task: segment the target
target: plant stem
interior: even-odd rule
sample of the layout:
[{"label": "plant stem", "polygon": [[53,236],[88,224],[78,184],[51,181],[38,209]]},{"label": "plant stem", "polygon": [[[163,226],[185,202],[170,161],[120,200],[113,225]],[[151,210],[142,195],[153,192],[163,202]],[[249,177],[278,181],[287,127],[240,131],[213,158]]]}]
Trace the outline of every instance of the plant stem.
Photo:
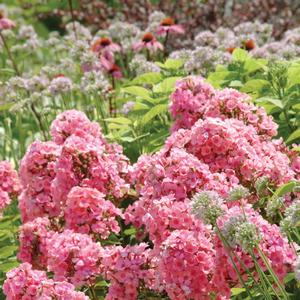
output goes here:
[{"label": "plant stem", "polygon": [[289,299],[288,295],[287,295],[285,290],[277,276],[274,272],[268,261],[268,260],[262,250],[258,247],[257,248],[258,252],[264,263],[268,269],[273,279],[279,288],[282,294],[283,298],[287,300]]},{"label": "plant stem", "polygon": [[220,239],[224,245],[227,252],[235,270],[240,281],[245,288],[251,300],[252,299],[253,299],[249,289],[247,285],[243,279],[238,269],[230,252],[230,247],[225,239],[222,234],[221,231],[217,225],[216,226],[217,232],[219,236]]},{"label": "plant stem", "polygon": [[76,40],[78,39],[76,30],[75,21],[74,13],[73,8],[72,0],[68,0],[69,5],[70,9],[70,11],[72,19],[73,29]]},{"label": "plant stem", "polygon": [[169,30],[167,30],[166,35],[163,46],[164,46],[164,56],[166,59],[167,53],[167,44],[169,36]]},{"label": "plant stem", "polygon": [[5,38],[2,33],[0,29],[0,36],[7,53],[10,60],[13,66],[15,72],[17,76],[20,76],[20,72],[19,71],[16,63],[13,58],[12,54],[8,45]]},{"label": "plant stem", "polygon": [[44,140],[47,140],[47,135],[43,124],[41,118],[40,114],[38,113],[33,103],[31,103],[30,107],[32,112],[34,115],[37,121],[39,127],[43,135]]}]

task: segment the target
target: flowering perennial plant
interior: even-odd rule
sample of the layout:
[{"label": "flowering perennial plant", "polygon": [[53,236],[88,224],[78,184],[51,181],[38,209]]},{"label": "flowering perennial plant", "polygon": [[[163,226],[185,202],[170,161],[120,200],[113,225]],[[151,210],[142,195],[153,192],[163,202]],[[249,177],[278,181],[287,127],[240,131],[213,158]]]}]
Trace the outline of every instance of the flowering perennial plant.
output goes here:
[{"label": "flowering perennial plant", "polygon": [[284,218],[281,222],[282,229],[299,226],[297,191],[291,191],[281,206],[269,207],[261,202],[261,197],[267,197],[280,186],[298,178],[300,170],[293,151],[288,150],[282,141],[272,139],[276,134],[276,125],[264,111],[251,104],[247,96],[232,89],[216,90],[200,77],[188,77],[178,82],[171,98],[170,111],[174,121],[170,136],[158,152],[141,156],[132,166],[119,145],[108,143],[98,124],[89,120],[85,114],[75,110],[68,110],[58,115],[50,127],[51,141],[36,141],[28,149],[20,165],[20,185],[16,172],[5,162],[0,165],[0,188],[9,197],[14,197],[20,193],[19,204],[23,224],[20,229],[18,259],[23,263],[8,273],[3,290],[8,299],[90,299],[95,300],[104,295],[107,300],[118,299],[135,300],[141,295],[148,297],[152,295],[174,299],[231,299],[231,288],[242,285],[247,289],[250,282],[257,287],[263,287],[263,295],[267,297],[269,291],[285,296],[286,292],[283,286],[285,275],[294,270],[298,279],[297,245],[291,239],[297,232],[287,230],[282,234],[276,217],[273,224],[263,218],[265,210],[269,220],[282,213]]}]

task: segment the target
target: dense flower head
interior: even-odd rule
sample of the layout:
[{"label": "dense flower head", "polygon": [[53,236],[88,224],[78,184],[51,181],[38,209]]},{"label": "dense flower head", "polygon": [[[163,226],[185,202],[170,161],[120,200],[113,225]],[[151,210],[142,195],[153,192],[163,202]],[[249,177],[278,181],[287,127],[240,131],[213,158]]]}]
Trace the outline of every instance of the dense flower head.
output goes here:
[{"label": "dense flower head", "polygon": [[19,194],[21,190],[21,187],[17,172],[12,168],[11,164],[7,161],[1,161],[0,164],[0,215],[6,206],[10,204],[11,200]]},{"label": "dense flower head", "polygon": [[31,265],[28,263],[23,263],[18,267],[13,269],[6,274],[7,279],[5,281],[3,285],[3,291],[6,296],[8,300],[18,300],[27,299],[31,300],[38,299],[39,291],[41,287],[41,282],[47,281],[47,277],[44,271],[33,270]]},{"label": "dense flower head", "polygon": [[75,187],[68,193],[64,214],[66,225],[65,223],[66,228],[82,233],[100,235],[101,239],[107,239],[111,232],[117,233],[121,230],[115,217],[122,216],[120,209],[116,208],[111,201],[106,201],[103,194],[96,189],[81,187]]},{"label": "dense flower head", "polygon": [[38,217],[32,221],[25,223],[20,227],[20,231],[19,238],[20,246],[19,250],[18,257],[21,261],[29,263],[34,267],[38,269],[46,267],[47,259],[46,240],[54,233],[50,230],[51,226],[49,219],[46,217]]},{"label": "dense flower head", "polygon": [[126,221],[132,223],[137,227],[143,227],[149,234],[150,239],[154,242],[155,247],[159,246],[174,230],[181,229],[198,230],[203,229],[200,223],[191,214],[190,202],[187,198],[183,201],[176,201],[173,195],[168,196],[164,196],[160,198],[149,201],[147,197],[142,197],[126,210],[125,217]]},{"label": "dense flower head", "polygon": [[68,110],[58,115],[51,125],[51,131],[50,129],[51,136],[54,142],[58,144],[63,144],[64,142],[69,136],[74,135],[84,138],[90,135],[95,138],[104,139],[102,135],[101,130],[98,124],[90,121],[84,113],[76,110]]},{"label": "dense flower head", "polygon": [[172,131],[177,131],[179,128],[190,129],[198,119],[202,117],[202,113],[207,107],[207,106],[214,94],[214,88],[209,84],[205,83],[202,77],[191,76],[177,82],[175,91],[171,95],[170,111],[171,115],[176,121],[172,128]]},{"label": "dense flower head", "polygon": [[16,172],[8,161],[1,161],[0,164],[0,188],[5,192],[7,192],[10,197],[14,197],[18,195],[20,192],[21,188],[17,172]]},{"label": "dense flower head", "polygon": [[109,246],[102,249],[102,265],[103,269],[102,273],[106,280],[110,280],[110,285],[108,293],[105,299],[110,300],[124,299],[133,300],[137,299],[138,293],[138,288],[141,281],[147,282],[151,277],[151,273],[148,269],[147,266],[149,262],[149,255],[150,251],[146,243],[142,243],[134,246],[127,246],[124,248],[121,246]]},{"label": "dense flower head", "polygon": [[227,208],[225,207],[223,198],[219,196],[216,192],[210,191],[204,191],[195,194],[192,199],[191,206],[192,204],[192,213],[198,218],[207,224],[215,224],[218,217],[222,215],[224,212],[224,208]]},{"label": "dense flower head", "polygon": [[143,156],[139,158],[138,162],[134,165],[132,174],[134,183],[138,191],[144,196],[148,196],[152,198],[156,198],[160,196],[173,194],[177,200],[182,200],[188,197],[195,190],[204,186],[208,181],[211,175],[207,165],[206,165],[201,162],[194,156],[181,149],[174,148],[169,152],[165,153],[162,151],[152,156]]},{"label": "dense flower head", "polygon": [[173,34],[184,34],[185,31],[183,27],[180,25],[175,24],[175,23],[174,19],[170,17],[165,17],[160,23],[160,24],[157,29],[157,33],[158,35]]},{"label": "dense flower head", "polygon": [[46,272],[37,270],[33,270],[31,265],[28,263],[24,263],[7,273],[7,278],[4,283],[3,287],[3,291],[6,296],[6,299],[11,300],[45,300],[60,299],[87,300],[90,299],[81,292],[77,292],[72,284],[63,281],[57,282],[47,278]]},{"label": "dense flower head", "polygon": [[257,128],[259,134],[264,134],[272,137],[276,135],[277,126],[271,117],[267,116],[266,112],[261,108],[257,107],[250,102],[250,97],[233,89],[214,90],[212,86],[204,82],[204,78],[193,76],[191,76],[176,83],[176,88],[171,97],[170,111],[173,118],[175,119],[175,123],[172,128],[173,131],[178,130],[180,128],[191,128],[198,119],[203,119],[207,117],[232,118],[238,119]]},{"label": "dense flower head", "polygon": [[294,173],[290,167],[290,161],[287,155],[277,150],[276,144],[271,141],[265,140],[261,140],[254,127],[250,125],[245,125],[242,121],[235,119],[224,119],[208,117],[203,120],[199,120],[191,129],[192,134],[190,140],[186,147],[187,151],[193,154],[199,159],[209,165],[211,172],[218,172],[231,169],[239,180],[241,184],[251,182],[257,178],[263,176],[268,176],[271,181],[277,184],[281,184],[293,179]]},{"label": "dense flower head", "polygon": [[76,300],[89,300],[89,296],[88,298],[83,292],[76,291],[74,286],[71,284],[67,282],[62,281],[56,282],[52,280],[47,280],[49,281],[42,282],[41,291],[40,296],[39,294],[38,300],[47,300],[58,299],[65,300],[69,299]]},{"label": "dense flower head", "polygon": [[80,185],[98,189],[101,192],[108,196],[120,199],[128,192],[129,185],[123,177],[123,172],[126,171],[127,159],[123,155],[119,153],[119,149],[113,146],[104,146],[101,140],[98,139],[89,141],[73,135],[67,139],[62,148],[61,154],[56,165],[56,176],[51,188],[55,200],[60,207],[65,206],[66,197],[72,187]]},{"label": "dense flower head", "polygon": [[61,233],[56,232],[46,241],[47,255],[47,264],[48,270],[53,272],[55,280],[72,282],[75,286],[79,286],[93,282],[94,278],[100,274],[100,267],[101,255],[100,257],[101,248],[100,244],[95,242],[86,234],[76,233],[71,230],[66,230]]},{"label": "dense flower head", "polygon": [[280,225],[283,232],[288,233],[295,228],[299,227],[300,217],[300,199],[296,199],[296,200],[292,202],[292,204],[288,207],[286,209],[284,214],[284,218],[281,220]]},{"label": "dense flower head", "polygon": [[152,33],[148,32],[143,35],[141,40],[137,42],[133,45],[133,50],[138,51],[140,51],[144,49],[148,49],[150,51],[155,52],[159,50],[163,50],[163,45],[159,42],[156,39]]},{"label": "dense flower head", "polygon": [[[253,249],[262,270],[267,269],[255,248],[256,244],[264,253],[277,276],[282,280],[286,274],[291,268],[295,259],[295,253],[288,241],[287,238],[283,237],[278,226],[274,224],[273,225],[268,222],[248,204],[243,207],[243,209],[238,206],[235,206],[229,209],[226,214],[218,218],[217,224],[221,231],[230,243],[232,240],[231,247],[233,247],[234,252],[244,263],[247,268],[251,268],[255,265],[248,253],[250,244]],[[217,271],[225,277],[229,277],[233,280],[238,280],[237,276],[229,259],[227,252],[220,243],[216,245],[217,252],[218,264]],[[245,273],[245,271],[238,261],[236,261],[241,273]]]},{"label": "dense flower head", "polygon": [[73,83],[71,79],[65,76],[59,76],[51,80],[48,90],[49,89],[50,94],[54,95],[66,93],[71,91],[73,87]]},{"label": "dense flower head", "polygon": [[31,144],[21,162],[20,169],[20,177],[23,189],[19,199],[19,207],[21,212],[22,220],[25,221],[31,220],[37,217],[47,215],[51,217],[59,214],[59,210],[54,201],[51,192],[51,184],[56,174],[55,169],[56,161],[60,153],[60,147],[52,142],[43,142],[37,141]]},{"label": "dense flower head", "polygon": [[158,265],[159,275],[166,291],[171,299],[210,299],[210,293],[214,292],[212,284],[210,281],[211,275],[214,271],[214,255],[215,255],[212,242],[206,237],[204,233],[196,233],[192,231],[184,230],[177,230],[172,232],[170,236],[162,243],[160,255],[158,261]]}]

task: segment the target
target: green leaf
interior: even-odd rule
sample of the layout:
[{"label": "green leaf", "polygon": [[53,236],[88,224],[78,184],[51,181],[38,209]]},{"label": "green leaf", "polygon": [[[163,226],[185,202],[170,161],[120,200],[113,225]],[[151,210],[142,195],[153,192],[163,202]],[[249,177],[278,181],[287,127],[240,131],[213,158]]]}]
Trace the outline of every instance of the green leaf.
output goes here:
[{"label": "green leaf", "polygon": [[164,65],[164,68],[167,69],[176,69],[176,70],[181,68],[183,66],[184,62],[182,60],[176,59],[167,59]]},{"label": "green leaf", "polygon": [[9,102],[11,103],[6,103],[2,105],[0,105],[0,111],[2,111],[9,110],[13,105],[14,107],[14,103]]},{"label": "green leaf", "polygon": [[298,66],[293,66],[288,69],[288,87],[292,87],[293,85],[298,84],[300,83],[300,67]]},{"label": "green leaf", "polygon": [[285,285],[286,284],[295,279],[295,273],[289,273],[285,276],[284,281]]},{"label": "green leaf", "polygon": [[269,85],[269,82],[265,80],[261,79],[253,79],[248,81],[247,81],[241,90],[243,92],[249,93],[258,92],[264,87]]},{"label": "green leaf", "polygon": [[299,138],[300,138],[300,128],[296,130],[287,138],[286,143],[289,143]]},{"label": "green leaf", "polygon": [[11,260],[13,261],[8,261],[1,264],[0,265],[0,270],[5,273],[14,268],[18,266],[19,264],[20,263],[16,260]]},{"label": "green leaf", "polygon": [[168,106],[168,104],[160,104],[154,107],[149,111],[146,114],[142,119],[142,123],[145,125],[147,123],[155,117],[160,114],[163,113],[167,112]]},{"label": "green leaf", "polygon": [[272,197],[272,198],[276,198],[281,197],[286,194],[292,192],[293,190],[296,186],[300,186],[300,182],[298,181],[291,181],[279,187],[274,193]]},{"label": "green leaf", "polygon": [[244,84],[240,81],[238,80],[234,80],[230,82],[229,87],[242,87],[243,85]]},{"label": "green leaf", "polygon": [[18,248],[18,246],[16,245],[11,245],[7,246],[0,248],[0,256],[1,260],[3,258],[7,258],[13,255],[14,253]]},{"label": "green leaf", "polygon": [[138,86],[129,86],[131,87],[126,87],[122,88],[122,91],[132,95],[138,96],[144,99],[148,99],[153,100],[150,96],[150,94],[148,90],[142,87]]},{"label": "green leaf", "polygon": [[271,103],[272,104],[281,109],[283,109],[283,104],[281,100],[277,99],[270,98],[266,97],[261,97],[263,98],[259,98],[255,100],[256,103],[265,102]]},{"label": "green leaf", "polygon": [[239,48],[237,48],[233,51],[232,56],[233,61],[245,61],[250,58],[250,57],[247,51],[243,49]]},{"label": "green leaf", "polygon": [[157,83],[161,81],[162,80],[162,76],[160,73],[154,72],[150,72],[141,75],[133,79],[130,83],[133,84],[139,85],[148,84],[152,84],[152,85]]},{"label": "green leaf", "polygon": [[124,234],[128,236],[129,235],[134,235],[136,233],[136,229],[134,227],[124,230]]},{"label": "green leaf", "polygon": [[246,289],[244,288],[231,288],[231,296],[236,296],[246,291]]},{"label": "green leaf", "polygon": [[258,59],[250,58],[246,60],[244,67],[248,74],[249,73],[250,73],[258,70],[263,68],[267,65],[268,61],[264,59]]},{"label": "green leaf", "polygon": [[175,77],[170,77],[165,79],[160,83],[158,84],[153,87],[153,91],[156,93],[169,93],[173,91],[175,84],[177,80],[181,79],[181,77],[177,77],[177,76]]},{"label": "green leaf", "polygon": [[112,123],[122,124],[125,125],[125,124],[128,125],[132,124],[132,121],[130,119],[123,117],[118,117],[116,118],[110,118],[104,119],[104,121]]}]

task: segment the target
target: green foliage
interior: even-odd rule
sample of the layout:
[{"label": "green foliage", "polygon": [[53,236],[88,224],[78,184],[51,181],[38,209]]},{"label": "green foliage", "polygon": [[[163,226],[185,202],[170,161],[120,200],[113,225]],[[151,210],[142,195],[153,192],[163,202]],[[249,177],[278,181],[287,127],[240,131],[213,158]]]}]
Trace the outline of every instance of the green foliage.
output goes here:
[{"label": "green foliage", "polygon": [[131,100],[135,103],[133,109],[128,113],[127,117],[121,117],[105,119],[109,129],[109,135],[107,136],[110,140],[115,141],[123,145],[125,153],[132,161],[136,161],[141,154],[154,152],[161,148],[166,138],[169,134],[169,130],[171,121],[168,113],[169,97],[174,88],[176,81],[182,78],[182,62],[178,60],[172,60],[168,59],[165,63],[160,63],[160,66],[165,70],[160,73],[147,73],[139,76],[128,82],[121,88],[117,97],[124,103]]},{"label": "green foliage", "polygon": [[294,142],[300,142],[300,118],[299,114],[300,110],[300,61],[289,62],[269,62],[263,59],[255,59],[246,51],[242,49],[237,49],[232,53],[233,61],[226,67],[222,66],[218,66],[215,72],[211,73],[208,78],[208,82],[218,88],[231,87],[251,95],[254,102],[258,105],[264,107],[267,113],[273,116],[274,120],[279,126],[278,131],[278,135],[284,138],[288,144]]}]

